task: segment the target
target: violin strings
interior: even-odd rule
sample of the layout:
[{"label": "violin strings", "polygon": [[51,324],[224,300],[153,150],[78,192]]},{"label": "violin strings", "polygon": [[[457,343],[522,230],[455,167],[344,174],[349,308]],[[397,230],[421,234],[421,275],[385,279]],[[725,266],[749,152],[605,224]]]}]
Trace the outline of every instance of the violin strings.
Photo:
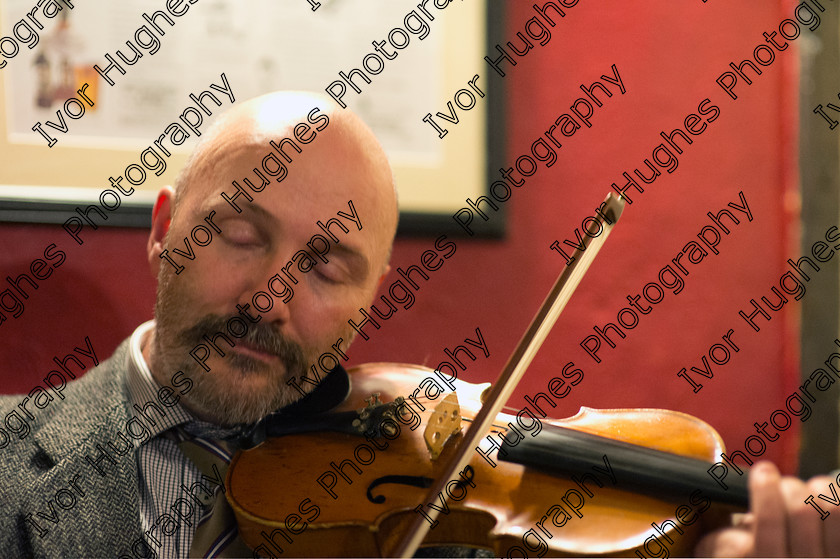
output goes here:
[{"label": "violin strings", "polygon": [[[513,415],[522,410],[512,406],[506,405],[502,407],[502,411]],[[426,396],[422,396],[418,395],[412,399],[420,402],[427,403],[435,401],[440,398],[432,399]],[[540,420],[543,421],[556,421],[560,419],[546,416]],[[464,419],[466,421],[472,421],[470,420]],[[410,401],[407,398],[406,401]]]}]

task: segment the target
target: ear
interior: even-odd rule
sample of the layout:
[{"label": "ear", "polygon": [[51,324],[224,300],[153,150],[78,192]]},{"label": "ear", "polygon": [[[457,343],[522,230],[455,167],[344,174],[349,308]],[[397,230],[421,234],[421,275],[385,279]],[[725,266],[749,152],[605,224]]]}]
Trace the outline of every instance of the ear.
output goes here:
[{"label": "ear", "polygon": [[174,196],[174,191],[171,186],[164,186],[159,192],[153,209],[151,229],[149,239],[147,245],[147,255],[152,275],[157,278],[160,263],[160,255],[164,249],[164,243],[166,235],[169,229],[172,215]]},{"label": "ear", "polygon": [[382,274],[378,279],[377,284],[377,291],[379,288],[388,274],[391,268],[390,265],[386,265],[386,266]]}]

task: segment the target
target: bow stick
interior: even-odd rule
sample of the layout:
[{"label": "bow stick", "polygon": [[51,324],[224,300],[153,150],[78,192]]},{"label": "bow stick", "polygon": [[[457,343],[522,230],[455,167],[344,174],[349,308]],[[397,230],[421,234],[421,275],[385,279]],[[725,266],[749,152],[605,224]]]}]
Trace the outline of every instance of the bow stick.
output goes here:
[{"label": "bow stick", "polygon": [[[623,198],[609,193],[604,203],[602,233],[597,235],[597,223],[593,222],[587,230],[588,236],[594,237],[588,247],[574,251],[571,263],[564,268],[512,354],[497,380],[493,385],[484,404],[443,471],[422,502],[433,502],[438,495],[445,495],[445,487],[468,463],[472,456],[472,451],[489,429],[515,388],[588,268],[603,245],[621,214],[625,205]],[[439,510],[433,509],[428,512],[429,520],[418,515],[407,534],[389,556],[408,558],[412,556],[427,534],[432,522],[437,518]]]}]

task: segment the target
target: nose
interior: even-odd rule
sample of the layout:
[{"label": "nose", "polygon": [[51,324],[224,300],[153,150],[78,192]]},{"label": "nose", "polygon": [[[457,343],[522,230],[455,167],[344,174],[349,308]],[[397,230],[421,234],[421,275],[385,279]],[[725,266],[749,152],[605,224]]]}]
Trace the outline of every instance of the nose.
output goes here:
[{"label": "nose", "polygon": [[243,316],[247,306],[248,318],[252,322],[259,321],[264,324],[271,324],[276,327],[280,327],[288,323],[291,318],[290,304],[294,295],[295,282],[286,276],[282,268],[284,262],[278,265],[268,265],[259,273],[254,276],[261,279],[253,281],[246,292],[242,296],[243,301],[236,307]]},{"label": "nose", "polygon": [[285,303],[281,292],[271,289],[271,283],[269,283],[253,293],[244,303],[240,303],[237,307],[241,315],[245,316],[252,322],[259,322],[272,324],[279,327],[288,323],[291,317],[289,306]]}]

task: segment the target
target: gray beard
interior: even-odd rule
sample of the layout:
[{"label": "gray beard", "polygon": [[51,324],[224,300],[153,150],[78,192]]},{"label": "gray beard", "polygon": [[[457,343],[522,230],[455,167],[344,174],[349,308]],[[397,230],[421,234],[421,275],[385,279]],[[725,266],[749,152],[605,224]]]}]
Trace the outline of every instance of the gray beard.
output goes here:
[{"label": "gray beard", "polygon": [[[269,413],[302,398],[300,391],[287,384],[288,380],[306,373],[306,357],[300,345],[284,336],[274,328],[261,322],[253,323],[243,318],[249,329],[243,337],[237,338],[227,332],[227,320],[239,315],[222,316],[209,314],[196,321],[182,311],[191,304],[191,298],[178,283],[178,279],[161,268],[155,309],[156,329],[151,355],[153,370],[175,372],[181,370],[193,383],[192,389],[181,396],[186,407],[203,418],[219,425],[230,425],[256,422]],[[196,345],[205,343],[201,336],[211,336],[223,331],[233,344],[244,343],[279,357],[282,367],[272,367],[260,360],[226,350],[231,346],[220,336],[217,345],[224,354],[228,371],[205,371],[188,353]],[[244,378],[250,375],[259,375],[270,378],[270,388],[236,390],[236,374]]]},{"label": "gray beard", "polygon": [[[214,370],[206,371],[189,355],[190,349],[203,342],[202,335],[211,337],[218,332],[226,332],[225,325],[228,319],[214,315],[207,315],[190,327],[170,333],[165,322],[158,324],[155,337],[155,346],[158,361],[165,370],[181,370],[193,383],[192,389],[182,396],[185,405],[200,416],[220,425],[230,425],[256,422],[272,411],[298,400],[301,396],[299,391],[287,383],[289,379],[305,373],[305,357],[300,346],[269,327],[258,324],[250,324],[247,334],[242,339],[225,334],[235,344],[245,342],[279,358],[283,366],[274,368],[260,360],[225,350],[230,347],[223,338],[219,337],[216,346],[225,353],[227,371]],[[246,390],[239,391],[230,383],[235,383],[237,375],[245,378],[252,374],[271,378],[271,389],[250,387]]]}]

